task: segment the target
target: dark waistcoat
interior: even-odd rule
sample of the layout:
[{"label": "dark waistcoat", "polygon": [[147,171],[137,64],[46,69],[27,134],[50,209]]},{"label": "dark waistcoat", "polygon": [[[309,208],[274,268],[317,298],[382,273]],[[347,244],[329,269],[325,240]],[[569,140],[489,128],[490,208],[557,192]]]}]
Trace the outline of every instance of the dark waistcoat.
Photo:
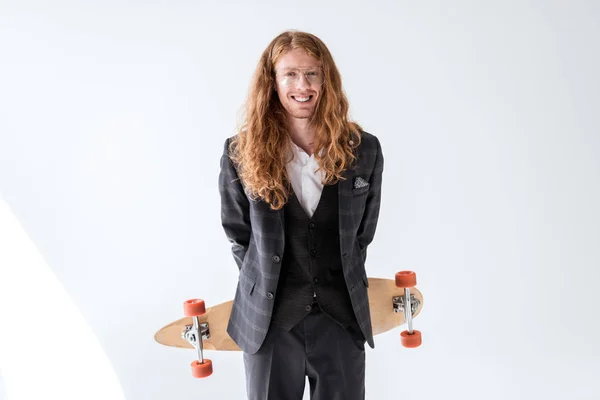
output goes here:
[{"label": "dark waistcoat", "polygon": [[343,273],[340,253],[338,207],[338,184],[324,186],[318,205],[312,218],[307,215],[293,192],[284,208],[285,234],[285,246],[271,323],[288,330],[309,314],[315,303],[328,315],[345,328],[356,323],[354,314]]}]

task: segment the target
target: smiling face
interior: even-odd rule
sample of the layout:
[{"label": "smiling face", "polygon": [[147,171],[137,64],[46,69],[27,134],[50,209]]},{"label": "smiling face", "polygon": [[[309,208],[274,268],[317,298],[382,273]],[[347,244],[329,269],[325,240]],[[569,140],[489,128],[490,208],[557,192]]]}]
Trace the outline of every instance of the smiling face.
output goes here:
[{"label": "smiling face", "polygon": [[285,110],[290,118],[301,119],[311,118],[315,111],[322,89],[322,85],[314,74],[321,74],[321,80],[323,72],[317,59],[301,49],[293,49],[282,55],[275,65],[276,80],[278,97]]}]

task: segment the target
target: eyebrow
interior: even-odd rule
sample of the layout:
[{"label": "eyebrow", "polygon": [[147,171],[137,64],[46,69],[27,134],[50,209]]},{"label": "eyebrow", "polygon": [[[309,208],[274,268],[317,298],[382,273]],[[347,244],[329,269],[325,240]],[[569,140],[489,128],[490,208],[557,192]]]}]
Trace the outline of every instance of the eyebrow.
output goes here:
[{"label": "eyebrow", "polygon": [[281,70],[289,69],[306,69],[317,68],[321,68],[323,67],[316,65],[318,66],[314,66],[298,67],[283,67],[279,69],[283,69]]}]

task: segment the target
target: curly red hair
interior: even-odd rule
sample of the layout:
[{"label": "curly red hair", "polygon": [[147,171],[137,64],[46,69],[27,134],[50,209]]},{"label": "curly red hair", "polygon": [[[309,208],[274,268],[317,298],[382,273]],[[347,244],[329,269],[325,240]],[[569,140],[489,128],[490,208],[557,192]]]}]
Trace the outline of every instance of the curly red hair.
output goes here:
[{"label": "curly red hair", "polygon": [[[314,153],[320,167],[325,173],[323,184],[333,184],[342,178],[342,172],[351,166],[356,158],[353,150],[361,143],[361,127],[348,119],[349,103],[342,89],[341,76],[327,47],[319,38],[309,33],[296,31],[286,31],[277,36],[264,51],[256,68],[245,106],[244,118],[238,129],[238,133],[230,142],[230,156],[237,168],[239,177],[252,199],[260,198],[271,206],[272,210],[280,210],[288,200],[291,188],[285,166],[289,161],[290,147],[289,138],[286,128],[286,112],[280,102],[276,92],[275,66],[282,55],[291,50],[302,49],[321,62],[325,77],[320,100],[309,123],[315,130]],[[322,148],[324,154],[318,155]]]}]

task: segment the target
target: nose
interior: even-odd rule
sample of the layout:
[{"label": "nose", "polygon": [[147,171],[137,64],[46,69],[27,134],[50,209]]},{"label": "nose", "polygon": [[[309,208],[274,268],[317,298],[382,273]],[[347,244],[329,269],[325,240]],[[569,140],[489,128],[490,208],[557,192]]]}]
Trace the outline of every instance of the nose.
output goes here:
[{"label": "nose", "polygon": [[310,83],[304,73],[299,73],[295,83],[296,90],[297,89],[309,88],[311,86]]}]

